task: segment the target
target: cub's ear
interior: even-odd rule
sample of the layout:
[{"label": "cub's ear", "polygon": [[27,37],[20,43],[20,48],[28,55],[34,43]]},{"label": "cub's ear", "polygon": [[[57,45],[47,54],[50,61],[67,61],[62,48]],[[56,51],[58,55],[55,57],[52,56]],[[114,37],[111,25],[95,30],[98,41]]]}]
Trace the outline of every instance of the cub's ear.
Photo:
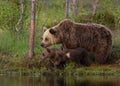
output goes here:
[{"label": "cub's ear", "polygon": [[46,50],[46,52],[50,53],[52,51],[48,48],[44,49]]},{"label": "cub's ear", "polygon": [[55,34],[57,32],[53,29],[51,29],[48,31],[52,34]]},{"label": "cub's ear", "polygon": [[43,32],[44,32],[48,29],[46,27],[43,27]]}]

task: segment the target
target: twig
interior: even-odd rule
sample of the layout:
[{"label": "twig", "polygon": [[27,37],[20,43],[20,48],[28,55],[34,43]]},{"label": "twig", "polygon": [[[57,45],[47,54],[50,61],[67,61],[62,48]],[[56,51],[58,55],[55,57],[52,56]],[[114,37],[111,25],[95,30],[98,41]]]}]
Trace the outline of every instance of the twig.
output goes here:
[{"label": "twig", "polygon": [[16,31],[19,32],[19,31],[18,27],[23,18],[24,8],[24,0],[20,0],[21,2],[21,14],[19,19],[15,27]]}]

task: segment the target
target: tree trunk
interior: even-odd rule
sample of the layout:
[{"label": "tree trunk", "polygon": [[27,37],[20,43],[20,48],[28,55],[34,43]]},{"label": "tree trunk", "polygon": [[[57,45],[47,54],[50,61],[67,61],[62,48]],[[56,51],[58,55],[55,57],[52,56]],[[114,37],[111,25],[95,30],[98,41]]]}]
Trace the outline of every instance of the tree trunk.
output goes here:
[{"label": "tree trunk", "polygon": [[28,55],[31,59],[33,57],[34,53],[34,40],[35,26],[35,20],[36,6],[36,2],[37,1],[33,0],[32,0],[31,4],[32,2],[31,7],[31,16],[30,25],[30,29],[29,42],[29,53],[28,54],[30,55]]},{"label": "tree trunk", "polygon": [[46,0],[46,13],[50,12],[48,11],[49,7],[49,0]]},{"label": "tree trunk", "polygon": [[100,0],[93,0],[93,10],[92,14],[95,15],[97,6],[99,1]]},{"label": "tree trunk", "polygon": [[72,13],[74,17],[76,17],[78,13],[78,8],[77,7],[78,1],[77,0],[73,0],[72,7]]},{"label": "tree trunk", "polygon": [[65,18],[68,19],[69,17],[69,0],[66,0],[65,13]]}]

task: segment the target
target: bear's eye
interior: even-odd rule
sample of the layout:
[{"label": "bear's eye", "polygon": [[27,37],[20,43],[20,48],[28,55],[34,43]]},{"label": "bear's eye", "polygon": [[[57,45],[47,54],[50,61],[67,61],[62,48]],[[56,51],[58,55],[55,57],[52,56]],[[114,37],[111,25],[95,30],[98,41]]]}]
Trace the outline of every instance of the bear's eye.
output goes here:
[{"label": "bear's eye", "polygon": [[45,38],[45,41],[48,41],[48,38]]}]

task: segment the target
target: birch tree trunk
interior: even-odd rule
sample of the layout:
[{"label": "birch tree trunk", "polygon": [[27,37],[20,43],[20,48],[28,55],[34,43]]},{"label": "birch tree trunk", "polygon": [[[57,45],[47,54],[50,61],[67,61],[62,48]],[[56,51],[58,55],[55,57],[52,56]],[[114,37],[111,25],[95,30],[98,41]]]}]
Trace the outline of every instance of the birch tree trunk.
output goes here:
[{"label": "birch tree trunk", "polygon": [[72,5],[72,13],[74,17],[76,17],[78,13],[78,8],[77,7],[78,1],[76,0],[71,1],[73,2]]},{"label": "birch tree trunk", "polygon": [[68,19],[69,17],[69,0],[66,0],[65,13],[65,18]]},{"label": "birch tree trunk", "polygon": [[33,0],[31,2],[31,16],[30,25],[30,29],[29,42],[29,51],[28,55],[31,59],[33,57],[34,53],[34,41],[35,27],[35,20],[36,6],[36,2],[37,1]]},{"label": "birch tree trunk", "polygon": [[23,18],[24,8],[24,0],[20,0],[21,6],[21,14],[19,19],[15,27],[17,32],[19,32],[18,26],[19,26]]},{"label": "birch tree trunk", "polygon": [[93,0],[93,10],[92,14],[95,15],[96,11],[96,9],[98,5],[99,0]]}]

